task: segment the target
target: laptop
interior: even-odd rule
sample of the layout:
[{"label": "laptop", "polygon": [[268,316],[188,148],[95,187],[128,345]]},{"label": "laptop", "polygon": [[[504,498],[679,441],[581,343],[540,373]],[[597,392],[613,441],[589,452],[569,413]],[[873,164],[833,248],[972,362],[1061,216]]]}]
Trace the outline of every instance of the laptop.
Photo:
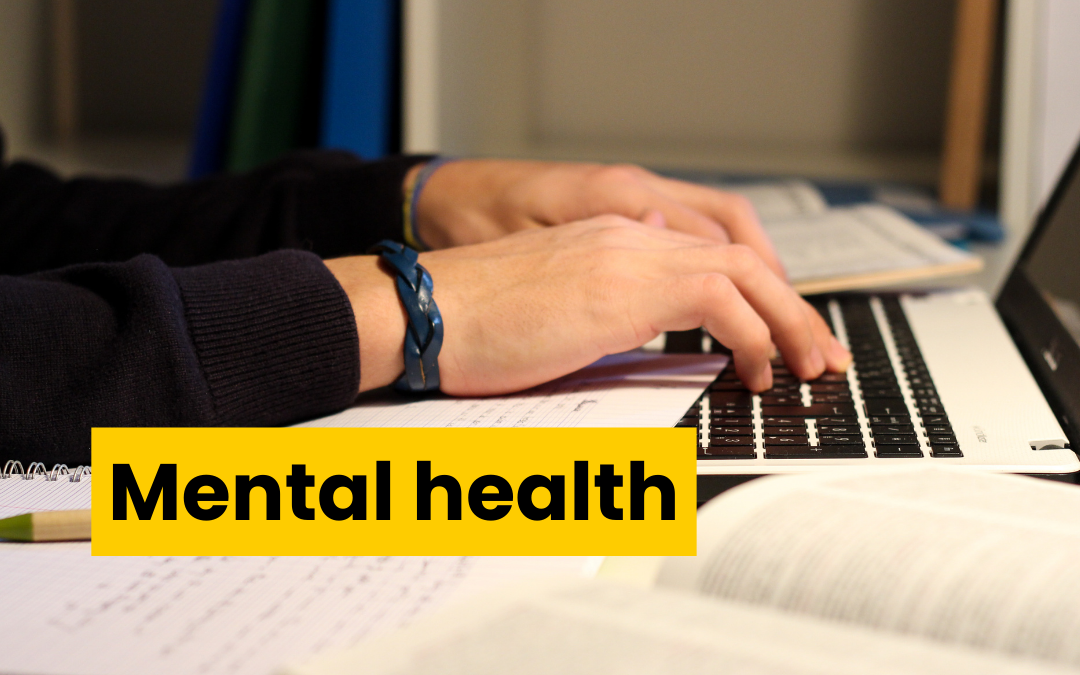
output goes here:
[{"label": "laptop", "polygon": [[[856,293],[807,297],[855,357],[850,371],[803,383],[774,361],[774,389],[754,395],[744,388],[729,365],[677,425],[699,428],[698,469],[699,501],[748,478],[769,474],[808,471],[840,465],[947,464],[1075,481],[1080,462],[1073,449],[1080,438],[1080,151],[1079,147],[1041,213],[995,304],[982,290],[967,288],[926,292]],[[668,334],[666,352],[702,351],[701,333]]]}]

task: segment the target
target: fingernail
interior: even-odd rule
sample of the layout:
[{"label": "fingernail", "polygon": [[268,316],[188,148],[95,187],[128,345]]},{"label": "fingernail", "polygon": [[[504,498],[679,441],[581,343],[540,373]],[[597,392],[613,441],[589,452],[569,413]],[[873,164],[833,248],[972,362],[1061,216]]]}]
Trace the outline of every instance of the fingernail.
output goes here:
[{"label": "fingernail", "polygon": [[846,370],[851,363],[852,359],[852,355],[849,350],[844,347],[834,336],[830,344],[830,353],[833,361],[837,368],[841,370]]},{"label": "fingernail", "polygon": [[770,362],[769,364],[767,361],[759,376],[760,382],[760,391],[764,391],[772,388],[773,384],[773,374]]}]

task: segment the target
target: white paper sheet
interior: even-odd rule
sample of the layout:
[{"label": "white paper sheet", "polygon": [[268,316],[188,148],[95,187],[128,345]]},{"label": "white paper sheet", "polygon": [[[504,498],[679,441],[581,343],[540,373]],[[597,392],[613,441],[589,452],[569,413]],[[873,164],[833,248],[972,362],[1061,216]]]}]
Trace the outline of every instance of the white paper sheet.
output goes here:
[{"label": "white paper sheet", "polygon": [[555,558],[269,557],[190,558],[90,557],[89,546],[4,544],[0,546],[0,562],[5,588],[4,612],[0,612],[0,672],[51,673],[56,675],[229,673],[241,675],[269,673],[285,662],[303,660],[322,650],[345,647],[375,631],[391,630],[448,600],[506,583],[548,574],[581,574],[589,559],[578,557]]},{"label": "white paper sheet", "polygon": [[69,481],[67,476],[62,475],[55,481],[48,480],[39,474],[32,479],[26,480],[20,474],[0,479],[0,519],[29,512],[60,510],[89,509],[91,497],[91,480],[89,474],[84,474],[77,483]]},{"label": "white paper sheet", "polygon": [[515,395],[479,398],[455,398],[439,396],[417,400],[385,392],[362,400],[355,406],[337,414],[303,423],[297,426],[346,427],[669,427],[675,424],[728,362],[728,356],[708,354],[700,355],[660,354],[637,351],[609,356],[582,370],[539,387]]}]

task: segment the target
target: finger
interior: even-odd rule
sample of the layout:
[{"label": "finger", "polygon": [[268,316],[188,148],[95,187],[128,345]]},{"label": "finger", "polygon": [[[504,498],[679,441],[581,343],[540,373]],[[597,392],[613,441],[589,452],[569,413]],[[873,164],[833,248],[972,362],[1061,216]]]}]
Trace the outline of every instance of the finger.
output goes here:
[{"label": "finger", "polygon": [[823,351],[830,346],[826,335],[815,334],[804,302],[788,284],[775,275],[753,250],[743,245],[713,246],[689,248],[679,251],[678,255],[664,254],[661,264],[668,274],[680,274],[713,272],[722,274],[734,283],[742,295],[769,327],[772,339],[788,366],[798,377],[807,380],[820,376],[827,366]]},{"label": "finger", "polygon": [[656,210],[663,214],[669,228],[715,241],[730,242],[728,231],[720,224],[690,207],[661,193],[649,181],[656,176],[638,167],[628,166],[603,167],[588,185],[590,210],[591,214],[614,213],[636,219],[646,210]]},{"label": "finger", "polygon": [[658,228],[666,228],[667,224],[666,219],[661,211],[649,208],[641,218],[641,223]]},{"label": "finger", "polygon": [[783,266],[751,203],[743,196],[654,175],[643,179],[658,192],[688,207],[721,224],[730,236],[731,241],[749,246],[759,255],[780,278],[787,279]]},{"label": "finger", "polygon": [[709,273],[667,277],[645,286],[638,298],[639,305],[636,314],[646,318],[654,334],[670,330],[687,330],[703,326],[718,340],[732,350],[737,374],[749,389],[756,392],[772,388],[772,372],[769,360],[771,345],[768,326],[745,299],[732,281],[722,275]]},{"label": "finger", "polygon": [[834,372],[844,372],[852,363],[852,354],[835,337],[822,317],[813,306],[803,300],[804,310],[808,315],[812,329],[815,335],[816,342],[820,345],[825,345],[823,352],[828,370]]}]

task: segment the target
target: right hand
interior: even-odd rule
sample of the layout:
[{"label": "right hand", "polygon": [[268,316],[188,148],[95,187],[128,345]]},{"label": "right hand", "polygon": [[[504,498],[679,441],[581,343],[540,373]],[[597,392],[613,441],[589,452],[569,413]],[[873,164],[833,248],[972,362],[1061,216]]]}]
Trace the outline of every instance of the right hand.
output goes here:
[{"label": "right hand", "polygon": [[[736,373],[751,390],[760,391],[772,386],[770,358],[776,345],[790,369],[802,379],[813,379],[827,369],[842,371],[850,362],[850,355],[835,339],[820,316],[746,246],[721,243],[664,228],[662,215],[653,212],[641,223],[618,216],[603,216],[556,227],[527,230],[486,243],[421,254],[420,261],[433,276],[435,300],[445,323],[444,343],[439,358],[442,392],[454,395],[493,395],[521,390],[566,375],[604,356],[639,347],[664,331],[704,328],[733,351]],[[371,255],[327,261],[353,303],[361,343],[361,391],[390,384],[403,370],[402,352],[406,319],[390,277]]]}]

